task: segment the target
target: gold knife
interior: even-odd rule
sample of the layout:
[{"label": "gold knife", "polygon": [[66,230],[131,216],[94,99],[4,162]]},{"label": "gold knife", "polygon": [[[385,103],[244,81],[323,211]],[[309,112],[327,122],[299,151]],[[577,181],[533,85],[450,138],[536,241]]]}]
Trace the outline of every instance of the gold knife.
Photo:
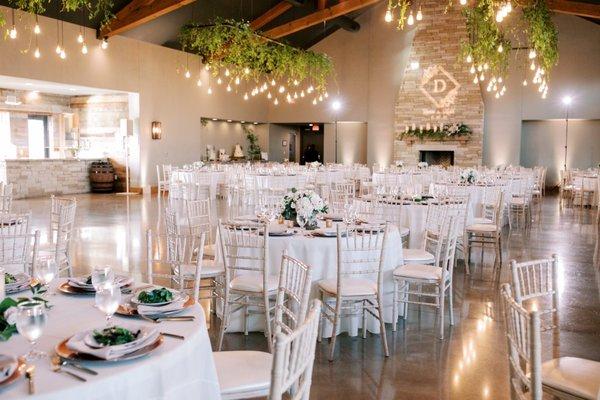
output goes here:
[{"label": "gold knife", "polygon": [[26,370],[25,374],[27,379],[28,379],[28,385],[29,393],[30,395],[35,393],[35,386],[34,382],[35,366],[33,365],[29,365]]}]

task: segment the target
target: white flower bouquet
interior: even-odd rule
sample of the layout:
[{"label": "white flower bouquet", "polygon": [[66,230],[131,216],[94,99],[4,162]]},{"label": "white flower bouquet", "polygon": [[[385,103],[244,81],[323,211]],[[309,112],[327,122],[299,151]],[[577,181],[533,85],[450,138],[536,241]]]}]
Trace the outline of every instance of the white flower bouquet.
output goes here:
[{"label": "white flower bouquet", "polygon": [[418,168],[420,169],[424,169],[428,167],[428,163],[426,162],[419,162],[417,165]]},{"label": "white flower bouquet", "polygon": [[460,177],[461,183],[466,184],[472,185],[476,183],[478,179],[478,172],[475,170],[471,168],[467,169],[466,169],[461,172]]},{"label": "white flower bouquet", "polygon": [[402,168],[404,165],[403,161],[399,160],[396,160],[395,162],[395,166],[398,168]]},{"label": "white flower bouquet", "polygon": [[316,218],[319,214],[328,212],[328,207],[324,200],[316,193],[311,190],[297,190],[296,188],[292,188],[284,197],[282,201],[282,216],[287,220],[295,221],[298,215],[300,215],[308,221],[312,221],[316,222]]}]

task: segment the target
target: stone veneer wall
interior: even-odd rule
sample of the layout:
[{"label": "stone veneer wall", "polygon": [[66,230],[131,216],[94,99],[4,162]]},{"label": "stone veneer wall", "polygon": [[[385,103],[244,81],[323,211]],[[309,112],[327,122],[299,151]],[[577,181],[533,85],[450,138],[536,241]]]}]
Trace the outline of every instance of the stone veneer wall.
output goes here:
[{"label": "stone veneer wall", "polygon": [[[394,132],[394,160],[401,160],[407,165],[415,165],[419,160],[419,150],[450,150],[455,152],[454,163],[460,166],[470,166],[482,163],[483,141],[483,101],[480,86],[474,83],[467,64],[459,60],[460,42],[467,39],[465,23],[458,6],[452,6],[444,13],[447,3],[439,0],[427,0],[420,3],[424,17],[422,21],[416,23],[417,30],[412,46],[404,80],[399,91],[395,107]],[[437,126],[452,123],[465,123],[474,131],[470,141],[418,141],[412,144],[399,139],[399,135],[409,126]],[[411,69],[411,62],[419,61],[420,67],[415,70]]]},{"label": "stone veneer wall", "polygon": [[20,159],[0,161],[0,171],[3,171],[7,182],[13,184],[13,195],[15,199],[46,196],[53,194],[62,195],[66,194],[85,193],[90,191],[89,176],[89,168],[91,163],[97,160],[55,159],[36,160]]}]

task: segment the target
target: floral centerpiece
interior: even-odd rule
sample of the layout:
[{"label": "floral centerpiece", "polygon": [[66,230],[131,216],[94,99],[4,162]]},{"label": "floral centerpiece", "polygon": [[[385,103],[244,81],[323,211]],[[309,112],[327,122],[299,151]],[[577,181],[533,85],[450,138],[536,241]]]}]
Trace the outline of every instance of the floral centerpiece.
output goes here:
[{"label": "floral centerpiece", "polygon": [[471,168],[462,171],[460,175],[460,179],[461,183],[465,184],[472,185],[476,183],[478,179],[478,175],[477,171]]},{"label": "floral centerpiece", "polygon": [[417,165],[418,168],[420,169],[424,169],[428,167],[428,163],[426,162],[419,162]]},{"label": "floral centerpiece", "polygon": [[401,160],[396,160],[395,163],[396,168],[402,168],[404,165],[403,161]]},{"label": "floral centerpiece", "polygon": [[16,306],[18,305],[17,301],[16,301],[11,298],[5,298],[0,304],[0,341],[7,341],[13,334],[17,333],[16,322],[17,314],[17,310]]},{"label": "floral centerpiece", "polygon": [[296,221],[298,215],[302,216],[307,221],[306,226],[307,229],[315,229],[317,226],[316,219],[319,214],[328,212],[328,206],[318,194],[311,190],[297,190],[296,188],[292,188],[284,197],[282,201],[282,208],[283,206],[282,216],[287,220]]}]

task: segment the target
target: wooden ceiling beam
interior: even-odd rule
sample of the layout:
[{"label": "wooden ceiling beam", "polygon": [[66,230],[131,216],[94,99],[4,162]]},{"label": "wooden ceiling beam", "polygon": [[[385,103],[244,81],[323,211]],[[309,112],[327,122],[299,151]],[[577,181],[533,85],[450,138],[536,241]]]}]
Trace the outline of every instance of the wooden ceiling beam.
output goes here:
[{"label": "wooden ceiling beam", "polygon": [[171,12],[195,1],[196,0],[132,0],[130,3],[117,13],[114,19],[105,27],[100,30],[98,34],[98,38],[106,38],[117,35],[153,20],[161,16]]},{"label": "wooden ceiling beam", "polygon": [[276,39],[280,38],[305,29],[318,24],[366,7],[381,1],[382,0],[344,0],[333,6],[319,10],[308,15],[282,25],[273,28],[265,32],[265,35],[271,38]]},{"label": "wooden ceiling beam", "polygon": [[600,5],[598,4],[580,2],[576,1],[566,0],[546,0],[549,9],[555,12],[560,13],[568,14],[597,19],[600,19]]},{"label": "wooden ceiling beam", "polygon": [[286,1],[281,1],[274,6],[263,14],[255,19],[250,23],[250,27],[255,30],[259,29],[275,19],[276,18],[284,13],[288,10],[294,6]]}]

